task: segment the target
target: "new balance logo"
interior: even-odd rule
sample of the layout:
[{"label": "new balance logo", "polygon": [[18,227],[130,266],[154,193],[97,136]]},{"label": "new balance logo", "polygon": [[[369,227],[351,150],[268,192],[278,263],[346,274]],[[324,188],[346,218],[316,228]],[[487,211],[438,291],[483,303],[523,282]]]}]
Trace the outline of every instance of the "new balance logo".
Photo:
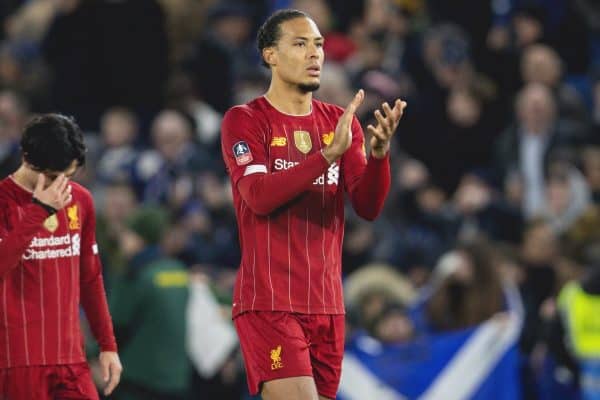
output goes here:
[{"label": "new balance logo", "polygon": [[285,137],[273,137],[271,142],[271,146],[278,147],[283,147],[287,146],[287,138]]}]

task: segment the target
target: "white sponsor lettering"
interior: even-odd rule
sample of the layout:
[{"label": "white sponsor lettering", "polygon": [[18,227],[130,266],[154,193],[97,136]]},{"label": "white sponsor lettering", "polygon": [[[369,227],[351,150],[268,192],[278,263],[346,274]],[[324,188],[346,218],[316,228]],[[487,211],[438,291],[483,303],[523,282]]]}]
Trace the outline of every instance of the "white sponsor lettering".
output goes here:
[{"label": "white sponsor lettering", "polygon": [[30,247],[50,247],[67,245],[71,243],[71,238],[69,234],[62,236],[53,236],[42,238],[34,237],[31,243],[30,242]]},{"label": "white sponsor lettering", "polygon": [[[339,166],[336,162],[330,165],[330,166],[327,172],[327,185],[338,185],[339,179]],[[299,162],[289,161],[282,159],[278,158],[274,160],[274,169],[277,171],[283,170],[287,170],[299,164]],[[313,185],[325,185],[325,173],[317,178],[313,181]]]},{"label": "white sponsor lettering", "polygon": [[69,257],[73,256],[73,252],[71,248],[55,249],[49,249],[41,250],[37,251],[31,248],[27,249],[26,253],[23,255],[23,259],[28,260],[34,260],[53,259],[60,258]]},{"label": "white sponsor lettering", "polygon": [[286,170],[291,168],[299,164],[299,162],[288,161],[286,160],[281,159],[277,158],[279,159],[275,159],[274,166],[275,170]]},{"label": "white sponsor lettering", "polygon": [[[29,247],[23,255],[22,258],[25,260],[38,260],[62,258],[68,257],[79,256],[81,247],[79,234],[72,235],[67,234],[63,236],[53,236],[42,238],[34,237]],[[54,247],[62,246],[62,248],[54,248]],[[43,249],[39,249],[42,247],[46,247]]]},{"label": "white sponsor lettering", "polygon": [[331,185],[333,184],[338,185],[339,177],[339,166],[335,163],[333,163],[329,168],[327,172],[327,184]]},{"label": "white sponsor lettering", "polygon": [[80,238],[79,234],[74,234],[72,237],[72,243],[73,255],[77,255],[76,256],[80,255]]}]

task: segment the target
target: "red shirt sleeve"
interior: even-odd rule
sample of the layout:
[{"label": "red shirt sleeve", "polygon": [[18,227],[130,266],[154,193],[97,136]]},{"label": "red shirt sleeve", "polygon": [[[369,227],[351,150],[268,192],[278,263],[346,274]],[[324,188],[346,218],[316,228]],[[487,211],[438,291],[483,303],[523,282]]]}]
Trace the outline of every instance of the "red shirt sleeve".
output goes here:
[{"label": "red shirt sleeve", "polygon": [[85,192],[84,216],[82,226],[82,234],[80,260],[80,282],[81,304],[89,321],[92,332],[100,347],[101,351],[117,351],[117,346],[113,331],[113,327],[107,304],[106,296],[103,281],[101,264],[98,253],[98,249],[95,236],[96,222],[95,211],[91,195],[87,192]]},{"label": "red shirt sleeve", "polygon": [[364,136],[362,128],[357,118],[354,117],[351,128],[353,137],[351,146],[342,158],[342,172],[346,191],[349,195],[352,206],[358,215],[367,220],[374,220],[381,212],[391,184],[391,179],[389,159],[389,153],[382,159],[377,159],[371,156],[367,162],[365,147]]},{"label": "red shirt sleeve", "polygon": [[22,208],[22,213],[23,217],[13,229],[9,229],[9,213],[16,212],[17,205],[6,200],[0,199],[0,235],[0,280],[12,269],[17,267],[24,253],[35,235],[39,230],[45,220],[49,216],[47,211],[39,205],[33,203]]},{"label": "red shirt sleeve", "polygon": [[267,215],[284,205],[309,188],[315,179],[326,171],[330,165],[320,152],[312,154],[299,164],[289,169],[268,174],[268,158],[265,128],[261,128],[259,120],[252,116],[251,110],[244,106],[232,108],[225,116],[222,125],[222,147],[223,157],[232,180],[232,185],[236,186],[243,200],[256,215]]},{"label": "red shirt sleeve", "polygon": [[311,155],[305,160],[292,168],[274,173],[247,176],[240,180],[238,184],[238,188],[244,201],[255,214],[262,215],[267,215],[290,201],[309,188],[315,179],[326,171],[329,165],[321,153],[318,152]]},{"label": "red shirt sleeve", "polygon": [[236,186],[241,177],[256,173],[266,173],[268,169],[267,166],[268,161],[267,132],[268,127],[261,123],[260,119],[256,116],[254,111],[247,106],[237,106],[230,109],[225,115],[222,122],[221,131],[221,145],[223,158],[228,172],[232,179],[232,184]]}]

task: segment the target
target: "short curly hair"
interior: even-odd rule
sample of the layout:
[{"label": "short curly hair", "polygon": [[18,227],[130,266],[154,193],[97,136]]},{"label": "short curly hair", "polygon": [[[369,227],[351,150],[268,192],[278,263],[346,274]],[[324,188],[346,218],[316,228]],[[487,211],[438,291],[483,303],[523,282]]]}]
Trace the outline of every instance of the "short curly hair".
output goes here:
[{"label": "short curly hair", "polygon": [[283,9],[272,14],[263,24],[259,29],[257,35],[257,45],[261,60],[263,66],[270,68],[269,64],[266,63],[262,55],[263,49],[270,47],[275,46],[280,38],[281,34],[280,25],[284,22],[298,18],[311,18],[308,14],[302,11],[294,9]]}]

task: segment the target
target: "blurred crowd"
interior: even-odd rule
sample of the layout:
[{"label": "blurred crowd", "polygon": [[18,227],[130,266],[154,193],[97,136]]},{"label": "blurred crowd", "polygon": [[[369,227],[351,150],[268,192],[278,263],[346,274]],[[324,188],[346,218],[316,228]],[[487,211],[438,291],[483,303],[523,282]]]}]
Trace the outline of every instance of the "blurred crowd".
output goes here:
[{"label": "blurred crowd", "polygon": [[[19,136],[25,122],[32,114],[55,111],[74,116],[87,134],[88,162],[75,178],[92,190],[98,211],[98,239],[103,260],[109,300],[124,366],[123,386],[114,398],[149,398],[147,393],[163,393],[170,398],[186,398],[186,393],[203,393],[207,398],[240,399],[245,391],[243,372],[228,320],[231,289],[240,255],[230,189],[220,151],[220,121],[226,109],[261,95],[269,85],[269,71],[260,66],[254,39],[258,26],[275,8],[290,7],[309,12],[324,35],[326,60],[316,98],[344,106],[359,87],[366,90],[366,99],[358,113],[363,126],[371,122],[373,109],[400,96],[409,103],[392,150],[392,189],[383,215],[374,223],[363,222],[348,209],[343,264],[347,290],[349,336],[361,330],[383,342],[402,343],[432,332],[447,332],[474,326],[507,309],[503,288],[513,284],[520,290],[525,318],[520,341],[523,398],[544,399],[561,390],[578,393],[580,370],[564,321],[570,304],[559,297],[567,282],[580,282],[589,295],[600,295],[600,67],[600,7],[595,0],[119,0],[1,0],[0,11],[0,176],[7,176],[20,164]],[[201,332],[208,324],[223,327],[199,333],[207,343],[194,343],[188,324]],[[224,355],[204,358],[217,347]],[[201,312],[191,304],[204,304]]]}]

